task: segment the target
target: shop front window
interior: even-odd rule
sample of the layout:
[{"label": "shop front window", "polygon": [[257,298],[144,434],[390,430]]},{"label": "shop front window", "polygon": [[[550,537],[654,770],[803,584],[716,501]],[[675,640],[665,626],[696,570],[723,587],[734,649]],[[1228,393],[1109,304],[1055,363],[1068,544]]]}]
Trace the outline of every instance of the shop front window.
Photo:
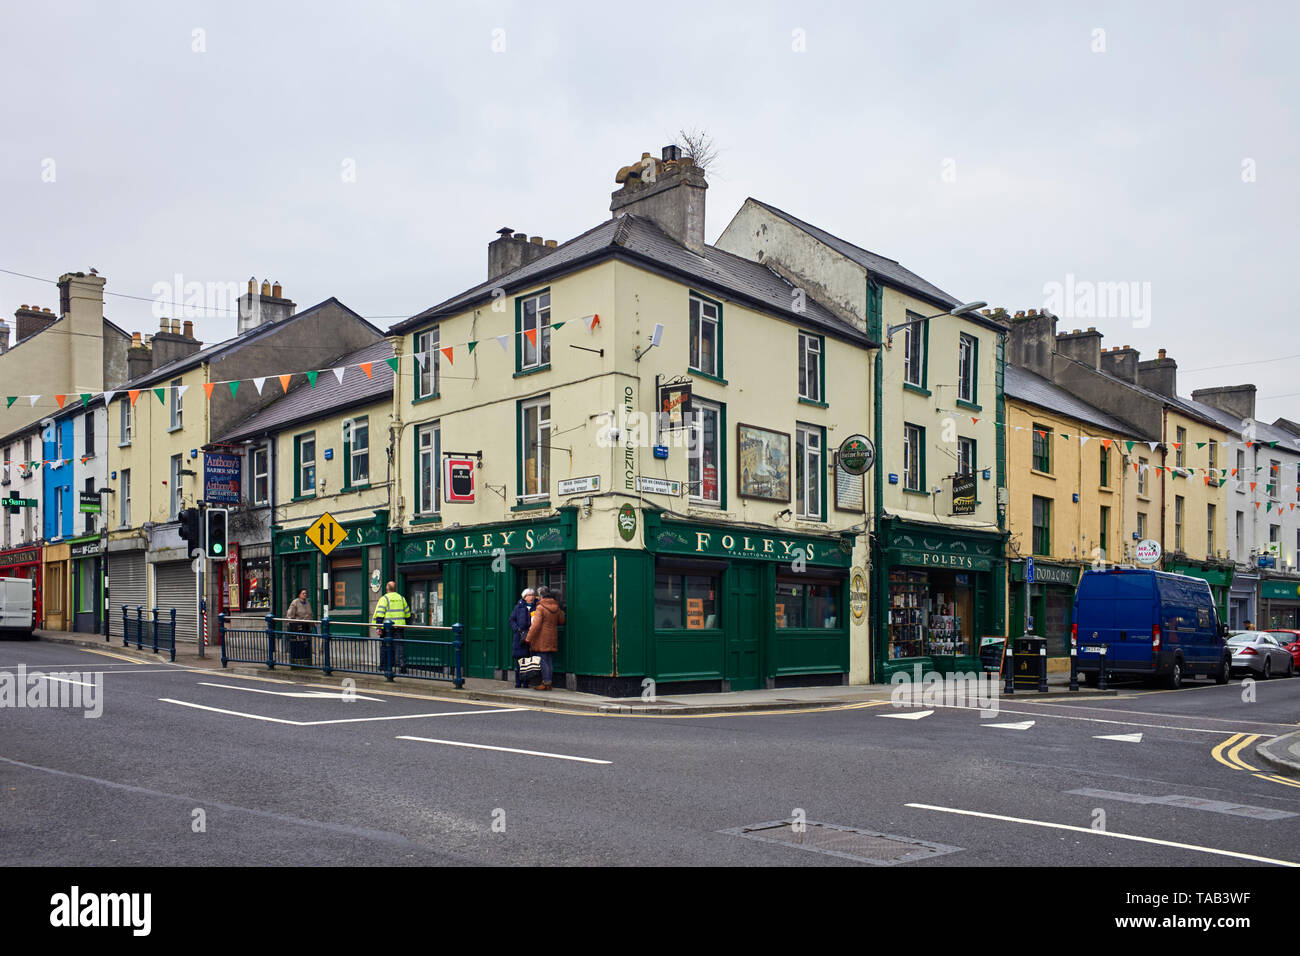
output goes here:
[{"label": "shop front window", "polygon": [[553,567],[529,568],[520,570],[515,595],[520,594],[526,588],[531,588],[535,591],[544,586],[550,588],[554,593],[554,597],[563,608],[565,604],[565,569],[561,564]]},{"label": "shop front window", "polygon": [[363,612],[365,599],[361,556],[334,558],[330,563],[330,576],[332,603],[332,610],[348,612]]},{"label": "shop front window", "polygon": [[839,586],[831,583],[814,583],[794,578],[778,578],[776,585],[775,612],[775,624],[778,629],[831,629],[843,626],[839,611]]},{"label": "shop front window", "polygon": [[412,624],[439,627],[444,625],[444,583],[440,574],[436,576],[412,580],[408,583],[409,598],[412,614]]},{"label": "shop front window", "polygon": [[270,557],[244,559],[241,563],[242,567],[242,590],[244,610],[271,610],[270,569]]},{"label": "shop front window", "polygon": [[718,627],[718,610],[717,605],[718,579],[716,575],[686,574],[669,571],[656,572],[654,624],[657,629],[702,629]]}]

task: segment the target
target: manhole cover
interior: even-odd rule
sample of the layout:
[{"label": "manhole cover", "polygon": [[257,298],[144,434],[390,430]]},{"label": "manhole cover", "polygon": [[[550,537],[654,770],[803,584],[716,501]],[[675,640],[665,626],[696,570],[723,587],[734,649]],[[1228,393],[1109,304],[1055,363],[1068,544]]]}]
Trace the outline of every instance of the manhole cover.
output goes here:
[{"label": "manhole cover", "polygon": [[872,864],[886,866],[919,861],[958,851],[958,847],[866,830],[810,821],[797,826],[790,820],[781,820],[741,827],[725,829],[724,833]]}]

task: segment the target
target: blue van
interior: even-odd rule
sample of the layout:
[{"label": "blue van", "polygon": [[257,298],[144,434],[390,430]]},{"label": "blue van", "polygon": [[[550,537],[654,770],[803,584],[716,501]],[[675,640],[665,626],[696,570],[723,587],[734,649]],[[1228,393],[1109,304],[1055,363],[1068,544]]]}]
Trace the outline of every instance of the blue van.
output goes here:
[{"label": "blue van", "polygon": [[1232,652],[1225,648],[1226,627],[1220,623],[1208,583],[1202,579],[1150,569],[1117,567],[1083,572],[1076,593],[1071,641],[1077,649],[1077,668],[1089,684],[1096,684],[1103,646],[1107,676],[1161,678],[1169,688],[1180,688],[1185,677],[1214,677],[1219,684],[1228,682]]}]

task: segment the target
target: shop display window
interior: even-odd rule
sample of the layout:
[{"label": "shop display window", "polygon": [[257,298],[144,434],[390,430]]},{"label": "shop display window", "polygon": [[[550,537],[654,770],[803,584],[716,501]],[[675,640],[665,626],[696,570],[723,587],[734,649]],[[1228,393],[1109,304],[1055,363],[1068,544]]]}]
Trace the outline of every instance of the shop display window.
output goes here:
[{"label": "shop display window", "polygon": [[895,570],[890,573],[889,659],[928,656],[968,655],[973,653],[973,597],[968,574],[942,575],[919,571]]},{"label": "shop display window", "polygon": [[241,563],[242,571],[242,592],[245,610],[271,610],[270,577],[270,557],[244,559]]},{"label": "shop display window", "polygon": [[839,609],[839,585],[827,583],[813,583],[795,578],[779,578],[776,583],[775,612],[776,627],[780,629],[806,628],[819,629],[833,629],[843,626]]},{"label": "shop display window", "polygon": [[654,622],[656,629],[709,629],[718,627],[717,595],[718,591],[718,577],[714,575],[685,574],[659,570],[656,575]]},{"label": "shop display window", "polygon": [[334,558],[330,566],[330,579],[333,600],[332,609],[342,611],[364,611],[364,583],[360,556],[345,558]]}]

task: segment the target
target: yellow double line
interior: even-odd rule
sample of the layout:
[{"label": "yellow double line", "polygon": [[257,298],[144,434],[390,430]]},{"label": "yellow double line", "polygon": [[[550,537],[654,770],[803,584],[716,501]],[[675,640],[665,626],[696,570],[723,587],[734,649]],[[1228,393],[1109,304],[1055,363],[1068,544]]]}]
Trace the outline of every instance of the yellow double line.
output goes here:
[{"label": "yellow double line", "polygon": [[1249,772],[1257,778],[1292,787],[1300,788],[1300,783],[1275,774],[1266,774],[1245,762],[1240,755],[1242,750],[1254,744],[1263,735],[1239,733],[1228,738],[1213,748],[1211,753],[1215,760],[1231,769]]}]

